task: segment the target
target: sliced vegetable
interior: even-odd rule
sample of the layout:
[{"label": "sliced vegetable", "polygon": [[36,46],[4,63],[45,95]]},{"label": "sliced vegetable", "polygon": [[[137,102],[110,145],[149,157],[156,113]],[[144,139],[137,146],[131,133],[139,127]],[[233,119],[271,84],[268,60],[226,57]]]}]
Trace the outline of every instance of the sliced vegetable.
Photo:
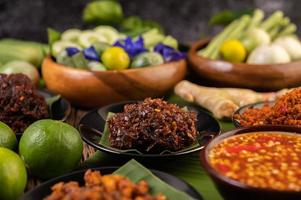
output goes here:
[{"label": "sliced vegetable", "polygon": [[83,52],[78,52],[80,53],[77,53],[71,57],[72,59],[72,61],[74,65],[76,68],[80,68],[84,69],[87,68],[88,64],[88,61],[86,60],[84,55]]},{"label": "sliced vegetable", "polygon": [[116,42],[120,37],[119,32],[114,28],[110,26],[99,26],[95,28],[94,31],[99,34],[105,37],[107,42],[110,44],[112,44]]},{"label": "sliced vegetable", "polygon": [[66,41],[65,41],[59,40],[61,41],[57,41],[53,43],[52,48],[52,55],[55,57],[61,52],[67,48],[73,47],[74,48],[81,49],[81,47],[77,44],[72,42]]},{"label": "sliced vegetable", "polygon": [[79,36],[81,35],[82,31],[78,29],[69,29],[65,31],[61,34],[61,39],[67,41],[69,41],[77,43],[78,41]]},{"label": "sliced vegetable", "polygon": [[104,36],[93,31],[87,30],[88,31],[83,31],[79,37],[78,40],[80,45],[85,48],[89,47],[95,43],[98,42],[103,42],[108,43],[107,38]]},{"label": "sliced vegetable", "polygon": [[133,59],[133,61],[131,65],[132,68],[136,68],[148,66],[158,65],[164,63],[164,59],[163,58],[159,53],[153,52],[148,52],[140,54]]},{"label": "sliced vegetable", "polygon": [[270,44],[272,45],[264,45],[260,46],[253,50],[249,57],[248,58],[247,63],[254,64],[273,64],[286,63],[291,61],[290,57],[284,48],[280,46],[275,44]]},{"label": "sliced vegetable", "polygon": [[162,42],[164,45],[170,46],[175,49],[178,49],[178,41],[173,37],[169,35],[167,36],[166,36]]},{"label": "sliced vegetable", "polygon": [[296,37],[292,36],[284,36],[276,39],[273,43],[274,44],[276,44],[284,48],[289,55],[292,60],[296,60],[301,59],[301,44],[299,40]]},{"label": "sliced vegetable", "polygon": [[[74,67],[75,67],[74,63],[73,62],[72,57],[69,57],[74,55],[75,54],[69,55],[68,54],[66,50],[65,50],[61,52],[56,56],[56,62],[65,66]],[[68,49],[67,47],[66,49]]]},{"label": "sliced vegetable", "polygon": [[94,61],[90,61],[88,64],[89,69],[95,71],[106,71],[106,68],[102,63]]},{"label": "sliced vegetable", "polygon": [[106,49],[111,47],[112,46],[108,44],[103,42],[97,42],[92,45],[99,56],[103,55],[102,54]]},{"label": "sliced vegetable", "polygon": [[142,37],[144,41],[144,44],[145,48],[149,48],[153,47],[158,44],[162,42],[164,39],[165,38],[163,34],[160,33],[158,29],[152,29],[142,34]]}]

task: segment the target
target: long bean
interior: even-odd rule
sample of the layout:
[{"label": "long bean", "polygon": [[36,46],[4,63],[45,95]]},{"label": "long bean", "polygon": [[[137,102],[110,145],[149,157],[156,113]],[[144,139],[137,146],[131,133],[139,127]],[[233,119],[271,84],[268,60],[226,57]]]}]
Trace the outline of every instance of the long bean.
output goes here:
[{"label": "long bean", "polygon": [[213,39],[204,50],[200,50],[198,53],[198,55],[203,55],[201,56],[209,57],[209,56],[213,49],[217,47],[215,46],[219,46],[224,39],[225,37],[226,39],[227,35],[236,28],[238,24],[240,19],[234,21],[226,27],[223,31],[213,38]]},{"label": "long bean", "polygon": [[[240,19],[239,23],[236,28],[236,29],[233,30],[222,42],[228,39],[235,39],[239,38],[242,34],[245,28],[248,27],[249,24],[251,19],[250,16],[245,15]],[[218,47],[214,49],[214,50],[210,56],[211,59],[217,59],[219,53],[219,49],[220,45]]]}]

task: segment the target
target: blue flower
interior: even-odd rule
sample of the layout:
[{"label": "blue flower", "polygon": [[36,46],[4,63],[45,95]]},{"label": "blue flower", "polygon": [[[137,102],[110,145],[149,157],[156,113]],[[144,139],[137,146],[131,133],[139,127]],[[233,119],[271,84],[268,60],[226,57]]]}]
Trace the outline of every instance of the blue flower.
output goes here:
[{"label": "blue flower", "polygon": [[144,46],[144,42],[142,37],[140,35],[136,41],[135,41],[130,37],[125,38],[127,39],[117,41],[113,46],[117,46],[123,48],[128,54],[131,58],[135,57],[137,55],[147,51],[147,50]]},{"label": "blue flower", "polygon": [[83,50],[83,53],[86,59],[96,61],[100,61],[100,58],[98,54],[93,46],[90,47]]},{"label": "blue flower", "polygon": [[154,51],[162,55],[165,61],[168,62],[173,61],[177,61],[185,58],[186,56],[186,54],[179,51],[171,47],[160,43],[154,47]]},{"label": "blue flower", "polygon": [[68,47],[64,50],[66,50],[68,56],[70,57],[79,52],[81,51],[77,48],[73,47]]}]

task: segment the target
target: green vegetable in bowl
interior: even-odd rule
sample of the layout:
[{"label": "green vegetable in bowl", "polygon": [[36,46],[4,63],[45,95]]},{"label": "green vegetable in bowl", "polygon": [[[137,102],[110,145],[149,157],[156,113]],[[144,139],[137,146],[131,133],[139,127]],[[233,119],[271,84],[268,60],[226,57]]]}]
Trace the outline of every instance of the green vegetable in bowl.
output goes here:
[{"label": "green vegetable in bowl", "polygon": [[160,33],[158,29],[152,29],[142,34],[142,35],[144,41],[144,45],[146,48],[150,48],[156,45],[157,44],[161,43],[164,39],[165,37],[164,35]]},{"label": "green vegetable in bowl", "polygon": [[110,26],[99,26],[94,29],[94,30],[96,33],[101,35],[105,37],[107,42],[107,43],[112,44],[117,41],[120,37],[120,35],[118,31],[114,28]]},{"label": "green vegetable in bowl", "polygon": [[35,66],[28,62],[19,60],[15,60],[17,61],[11,61],[0,67],[0,73],[9,74],[21,73],[26,75],[27,76],[32,80],[35,85],[37,85],[39,81],[39,73]]},{"label": "green vegetable in bowl", "polygon": [[98,42],[103,42],[108,43],[108,41],[106,37],[93,31],[89,30],[82,32],[78,39],[80,45],[85,48],[89,47],[95,43]]},{"label": "green vegetable in bowl", "polygon": [[93,71],[106,71],[106,68],[102,63],[94,61],[90,61],[88,64],[89,69]]},{"label": "green vegetable in bowl", "polygon": [[98,54],[99,55],[101,56],[103,52],[107,49],[111,47],[112,46],[107,43],[101,42],[97,42],[92,45]]},{"label": "green vegetable in bowl", "polygon": [[171,47],[175,49],[178,49],[178,41],[173,37],[169,35],[167,36],[166,36],[162,42],[163,44]]},{"label": "green vegetable in bowl", "polygon": [[80,48],[82,47],[77,44],[73,42],[60,40],[61,41],[57,41],[53,43],[52,48],[52,55],[56,57],[57,55],[68,47],[74,47],[80,49],[82,49]]},{"label": "green vegetable in bowl", "polygon": [[78,41],[79,36],[81,35],[82,31],[78,29],[69,29],[65,31],[61,34],[61,40],[73,42],[77,43]]},{"label": "green vegetable in bowl", "polygon": [[73,67],[71,66],[75,66],[71,57],[68,56],[66,50],[64,50],[60,52],[56,57],[56,62],[63,65]]},{"label": "green vegetable in bowl", "polygon": [[75,67],[78,68],[83,68],[83,69],[87,68],[88,64],[88,61],[86,60],[84,55],[83,52],[79,52],[75,54],[71,57],[72,59],[72,61]]},{"label": "green vegetable in bowl", "polygon": [[112,25],[120,23],[123,18],[123,13],[122,8],[119,2],[106,0],[102,0],[104,1],[94,1],[90,3],[88,3],[83,12],[83,21],[87,23],[99,25],[103,24]]},{"label": "green vegetable in bowl", "polygon": [[147,52],[145,53],[140,54],[134,58],[132,63],[131,66],[133,68],[137,68],[141,67],[157,65],[165,63],[163,58],[159,53],[153,52]]}]

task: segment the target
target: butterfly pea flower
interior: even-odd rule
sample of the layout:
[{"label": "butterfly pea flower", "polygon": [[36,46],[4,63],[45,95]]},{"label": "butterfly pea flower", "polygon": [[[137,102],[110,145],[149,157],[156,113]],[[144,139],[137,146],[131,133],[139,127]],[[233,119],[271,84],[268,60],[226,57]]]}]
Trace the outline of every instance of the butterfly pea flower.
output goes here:
[{"label": "butterfly pea flower", "polygon": [[90,47],[89,47],[83,50],[83,53],[86,59],[89,60],[96,61],[100,61],[100,58],[97,52],[93,46],[92,46]]},{"label": "butterfly pea flower", "polygon": [[179,51],[171,47],[160,43],[154,47],[154,51],[162,55],[165,61],[168,62],[173,61],[177,61],[185,58],[186,56],[186,54]]},{"label": "butterfly pea flower", "polygon": [[79,52],[81,51],[77,48],[75,47],[68,47],[64,50],[66,51],[68,56],[70,57]]},{"label": "butterfly pea flower", "polygon": [[135,42],[134,39],[130,37],[125,38],[127,39],[122,40],[118,40],[113,46],[117,46],[123,48],[127,53],[130,57],[130,58],[134,58],[137,55],[147,51],[147,50],[144,46],[144,41],[142,37],[140,35],[136,40]]}]

